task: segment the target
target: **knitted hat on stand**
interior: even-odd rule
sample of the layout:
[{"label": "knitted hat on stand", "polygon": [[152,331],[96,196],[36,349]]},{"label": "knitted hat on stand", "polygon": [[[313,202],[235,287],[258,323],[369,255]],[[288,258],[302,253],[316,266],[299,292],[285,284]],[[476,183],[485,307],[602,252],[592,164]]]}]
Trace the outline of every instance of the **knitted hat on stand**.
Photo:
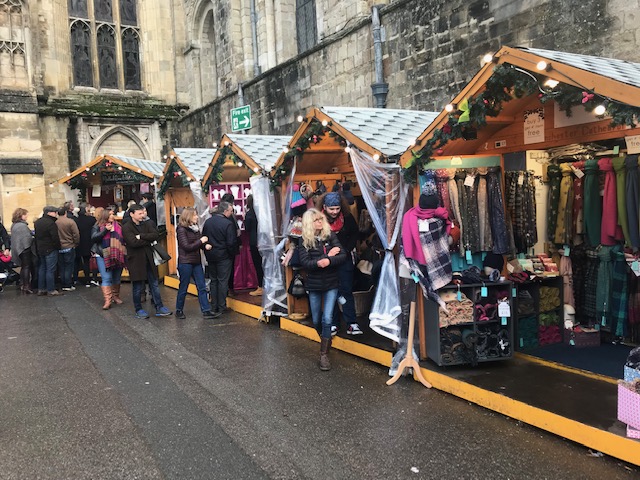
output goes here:
[{"label": "knitted hat on stand", "polygon": [[353,205],[355,203],[355,199],[352,192],[351,191],[351,182],[347,181],[342,185],[342,189],[343,195],[349,204],[349,205]]},{"label": "knitted hat on stand", "polygon": [[300,185],[296,183],[296,184],[293,185],[293,189],[291,197],[291,208],[294,208],[306,205],[306,201],[302,196],[300,192]]}]

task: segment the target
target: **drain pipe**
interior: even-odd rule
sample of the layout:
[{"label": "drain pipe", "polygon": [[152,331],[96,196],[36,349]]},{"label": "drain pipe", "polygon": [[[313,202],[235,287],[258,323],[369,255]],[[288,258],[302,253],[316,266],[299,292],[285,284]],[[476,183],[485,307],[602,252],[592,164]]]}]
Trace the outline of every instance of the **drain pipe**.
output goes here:
[{"label": "drain pipe", "polygon": [[261,73],[258,56],[257,29],[257,23],[258,21],[256,7],[256,0],[251,0],[250,5],[250,11],[251,27],[252,39],[253,55],[254,59],[253,66],[254,76],[258,77]]},{"label": "drain pipe", "polygon": [[[245,100],[244,95],[243,84],[242,83],[238,83],[238,92],[237,90],[238,98],[238,107],[245,106]],[[241,130],[241,134],[247,134],[247,130]]]},{"label": "drain pipe", "polygon": [[372,6],[372,27],[374,52],[375,82],[371,86],[376,108],[386,108],[386,100],[389,89],[389,84],[384,82],[382,45],[382,34],[378,6]]}]

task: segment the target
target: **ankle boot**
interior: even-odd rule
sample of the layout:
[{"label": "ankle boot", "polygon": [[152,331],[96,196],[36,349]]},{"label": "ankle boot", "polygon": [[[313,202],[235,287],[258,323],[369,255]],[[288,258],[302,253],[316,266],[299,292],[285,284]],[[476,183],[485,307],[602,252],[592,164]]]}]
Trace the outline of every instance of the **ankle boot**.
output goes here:
[{"label": "ankle boot", "polygon": [[103,294],[104,300],[104,304],[102,308],[104,310],[105,310],[109,309],[112,303],[111,291],[112,287],[110,286],[101,286],[101,289]]},{"label": "ankle boot", "polygon": [[118,305],[124,304],[122,300],[119,296],[120,290],[120,284],[116,284],[118,285],[112,285],[111,290],[111,298],[114,303]]},{"label": "ankle boot", "polygon": [[319,367],[321,371],[330,371],[331,367],[328,356],[331,345],[331,338],[321,338]]}]

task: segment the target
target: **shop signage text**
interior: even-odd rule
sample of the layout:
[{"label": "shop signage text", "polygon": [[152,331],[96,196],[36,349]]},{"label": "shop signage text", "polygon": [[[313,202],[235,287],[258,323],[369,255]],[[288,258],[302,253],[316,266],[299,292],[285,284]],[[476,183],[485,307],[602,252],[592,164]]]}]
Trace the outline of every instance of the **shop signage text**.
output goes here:
[{"label": "shop signage text", "polygon": [[101,181],[102,185],[131,184],[136,184],[141,182],[139,175],[133,172],[126,170],[121,171],[113,172],[101,172]]}]

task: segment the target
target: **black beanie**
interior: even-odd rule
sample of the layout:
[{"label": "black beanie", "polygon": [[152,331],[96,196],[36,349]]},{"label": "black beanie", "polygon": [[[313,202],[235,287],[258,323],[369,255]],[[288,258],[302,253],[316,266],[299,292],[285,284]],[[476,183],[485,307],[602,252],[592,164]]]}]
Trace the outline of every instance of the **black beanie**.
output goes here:
[{"label": "black beanie", "polygon": [[437,195],[429,195],[422,193],[419,198],[419,207],[422,209],[434,209],[438,208],[439,200]]},{"label": "black beanie", "polygon": [[504,264],[504,260],[503,256],[492,252],[488,252],[485,257],[483,261],[483,266],[492,268],[497,270],[502,271]]}]

